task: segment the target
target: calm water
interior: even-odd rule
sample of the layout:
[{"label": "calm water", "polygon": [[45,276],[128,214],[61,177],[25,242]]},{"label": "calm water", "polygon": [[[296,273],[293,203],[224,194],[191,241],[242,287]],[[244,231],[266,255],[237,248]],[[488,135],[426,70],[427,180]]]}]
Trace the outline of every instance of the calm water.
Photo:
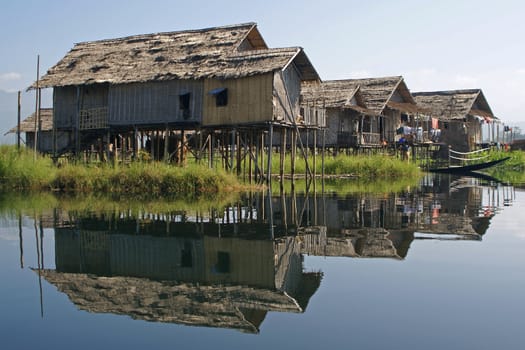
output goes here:
[{"label": "calm water", "polygon": [[192,348],[257,349],[281,348],[304,349],[337,348],[366,349],[522,349],[525,338],[523,328],[525,313],[525,191],[508,186],[484,184],[475,179],[446,177],[426,178],[420,186],[395,195],[288,194],[284,196],[253,195],[225,207],[206,210],[173,210],[165,214],[123,206],[105,211],[59,205],[36,215],[29,202],[22,216],[5,204],[0,227],[0,336],[2,349],[122,349]]}]

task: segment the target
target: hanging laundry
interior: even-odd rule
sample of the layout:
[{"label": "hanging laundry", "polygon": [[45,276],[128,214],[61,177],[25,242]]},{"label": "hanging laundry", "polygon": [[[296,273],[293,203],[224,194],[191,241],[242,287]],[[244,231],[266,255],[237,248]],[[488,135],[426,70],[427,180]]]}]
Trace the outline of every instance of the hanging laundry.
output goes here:
[{"label": "hanging laundry", "polygon": [[439,122],[437,118],[431,118],[431,128],[434,129],[438,129],[439,127]]}]

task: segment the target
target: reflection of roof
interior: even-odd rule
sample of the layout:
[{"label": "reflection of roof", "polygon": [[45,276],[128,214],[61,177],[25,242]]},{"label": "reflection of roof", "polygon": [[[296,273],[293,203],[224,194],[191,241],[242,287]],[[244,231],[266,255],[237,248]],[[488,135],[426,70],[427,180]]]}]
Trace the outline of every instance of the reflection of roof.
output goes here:
[{"label": "reflection of roof", "polygon": [[42,270],[41,273],[48,282],[56,286],[58,290],[66,294],[79,309],[91,312],[128,315],[134,319],[158,322],[176,323],[187,325],[236,329],[245,332],[256,333],[267,311],[302,312],[303,310],[295,300],[283,292],[240,286],[218,286],[183,284],[172,282],[163,282],[131,277],[100,277],[89,274],[60,273],[53,270]]},{"label": "reflection of roof", "polygon": [[305,240],[303,249],[303,253],[312,255],[323,256],[351,257],[372,258],[376,257],[387,258],[402,259],[406,257],[407,251],[413,238],[410,232],[400,231],[392,232],[384,228],[377,228],[364,227],[353,229],[341,229],[342,236],[332,237],[330,236],[320,240]]}]

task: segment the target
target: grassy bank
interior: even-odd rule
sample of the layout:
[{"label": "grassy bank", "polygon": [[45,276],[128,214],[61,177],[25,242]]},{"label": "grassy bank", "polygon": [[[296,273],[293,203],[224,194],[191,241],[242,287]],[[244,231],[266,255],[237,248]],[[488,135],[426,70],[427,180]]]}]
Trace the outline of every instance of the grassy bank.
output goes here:
[{"label": "grassy bank", "polygon": [[488,169],[487,173],[501,181],[512,184],[525,184],[525,152],[521,151],[514,151],[510,152],[492,152],[490,155],[490,160],[495,160],[507,157],[511,158],[495,167]]},{"label": "grassy bank", "polygon": [[99,163],[95,164],[67,164],[57,167],[52,163],[51,159],[37,155],[30,151],[25,149],[19,151],[13,146],[0,146],[0,189],[4,191],[15,190],[28,190],[32,191],[51,190],[67,192],[84,192],[121,193],[137,195],[177,195],[186,197],[206,195],[211,195],[236,189],[240,190],[244,188],[234,176],[223,171],[215,169],[209,169],[205,166],[193,165],[182,168],[159,162],[146,163],[138,162],[120,166],[113,166]]},{"label": "grassy bank", "polygon": [[[396,178],[405,178],[407,177],[418,178],[421,173],[417,165],[413,163],[404,161],[394,157],[382,155],[359,155],[353,156],[339,155],[334,157],[326,155],[324,165],[325,169],[324,173],[328,175],[349,175],[357,178],[368,179],[378,179],[383,178],[387,179]],[[295,168],[295,174],[304,174],[306,171],[306,163],[302,157],[298,157]],[[272,156],[272,174],[279,174],[280,162],[278,155]],[[291,173],[291,160],[288,156],[285,160],[284,171],[287,175]],[[321,157],[317,156],[315,169],[317,174],[322,174],[322,166]],[[313,159],[309,157],[309,166],[313,171]]]},{"label": "grassy bank", "polygon": [[[186,197],[190,196],[213,195],[217,193],[246,189],[235,175],[218,169],[210,169],[205,165],[191,164],[185,167],[179,167],[161,162],[134,162],[123,165],[111,165],[104,163],[79,164],[66,163],[57,168],[49,158],[34,154],[31,150],[23,149],[17,150],[15,146],[0,146],[0,190],[5,191],[13,190],[77,192],[89,193],[93,192],[157,196],[175,194]],[[419,178],[420,171],[415,164],[404,162],[396,158],[378,155],[368,156],[350,156],[340,155],[336,157],[325,157],[325,175],[347,175],[368,181],[374,179],[396,179]],[[296,174],[304,174],[306,170],[306,162],[300,156],[296,163]],[[275,155],[272,159],[272,173],[279,174],[279,158]],[[291,174],[291,160],[287,157],[285,167],[286,174]],[[316,163],[316,174],[322,173],[320,156]],[[312,158],[309,165],[313,166]]]}]

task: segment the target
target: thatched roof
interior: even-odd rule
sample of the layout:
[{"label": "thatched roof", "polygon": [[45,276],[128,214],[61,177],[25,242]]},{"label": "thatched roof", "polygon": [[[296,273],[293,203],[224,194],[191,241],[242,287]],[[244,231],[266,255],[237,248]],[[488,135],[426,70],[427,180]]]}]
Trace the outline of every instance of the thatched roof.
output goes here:
[{"label": "thatched roof", "polygon": [[470,89],[466,90],[439,91],[429,92],[418,92],[413,94],[417,104],[429,110],[434,117],[444,120],[453,120],[462,119],[469,115],[474,115],[491,119],[497,119],[493,114],[488,103],[480,89]]},{"label": "thatched roof", "polygon": [[[53,126],[53,108],[42,108],[40,111],[41,131],[51,131]],[[20,132],[35,132],[35,125],[36,113],[33,113],[25,119],[20,123]],[[17,133],[17,127],[15,126],[9,130],[6,134],[13,133]]]},{"label": "thatched roof", "polygon": [[314,104],[323,106],[327,108],[347,109],[351,109],[363,114],[371,115],[375,115],[374,111],[367,109],[360,92],[360,86],[354,86],[344,87],[322,83],[318,84],[303,83],[301,89],[301,100],[303,105]]},{"label": "thatched roof", "polygon": [[358,89],[359,94],[367,108],[377,115],[381,114],[396,92],[400,94],[403,98],[405,103],[416,104],[402,77],[400,76],[395,76],[393,77],[387,77],[360,79],[335,80],[329,81],[324,81],[322,84],[325,89],[336,91],[350,91]]},{"label": "thatched roof", "polygon": [[181,79],[223,78],[232,78],[262,74],[282,69],[294,60],[305,80],[320,78],[301,48],[269,49],[260,34],[255,23],[248,23],[221,27],[131,36],[122,38],[78,43],[54,66],[43,76],[39,83],[39,87],[51,87],[100,83],[121,84],[139,82]]}]

